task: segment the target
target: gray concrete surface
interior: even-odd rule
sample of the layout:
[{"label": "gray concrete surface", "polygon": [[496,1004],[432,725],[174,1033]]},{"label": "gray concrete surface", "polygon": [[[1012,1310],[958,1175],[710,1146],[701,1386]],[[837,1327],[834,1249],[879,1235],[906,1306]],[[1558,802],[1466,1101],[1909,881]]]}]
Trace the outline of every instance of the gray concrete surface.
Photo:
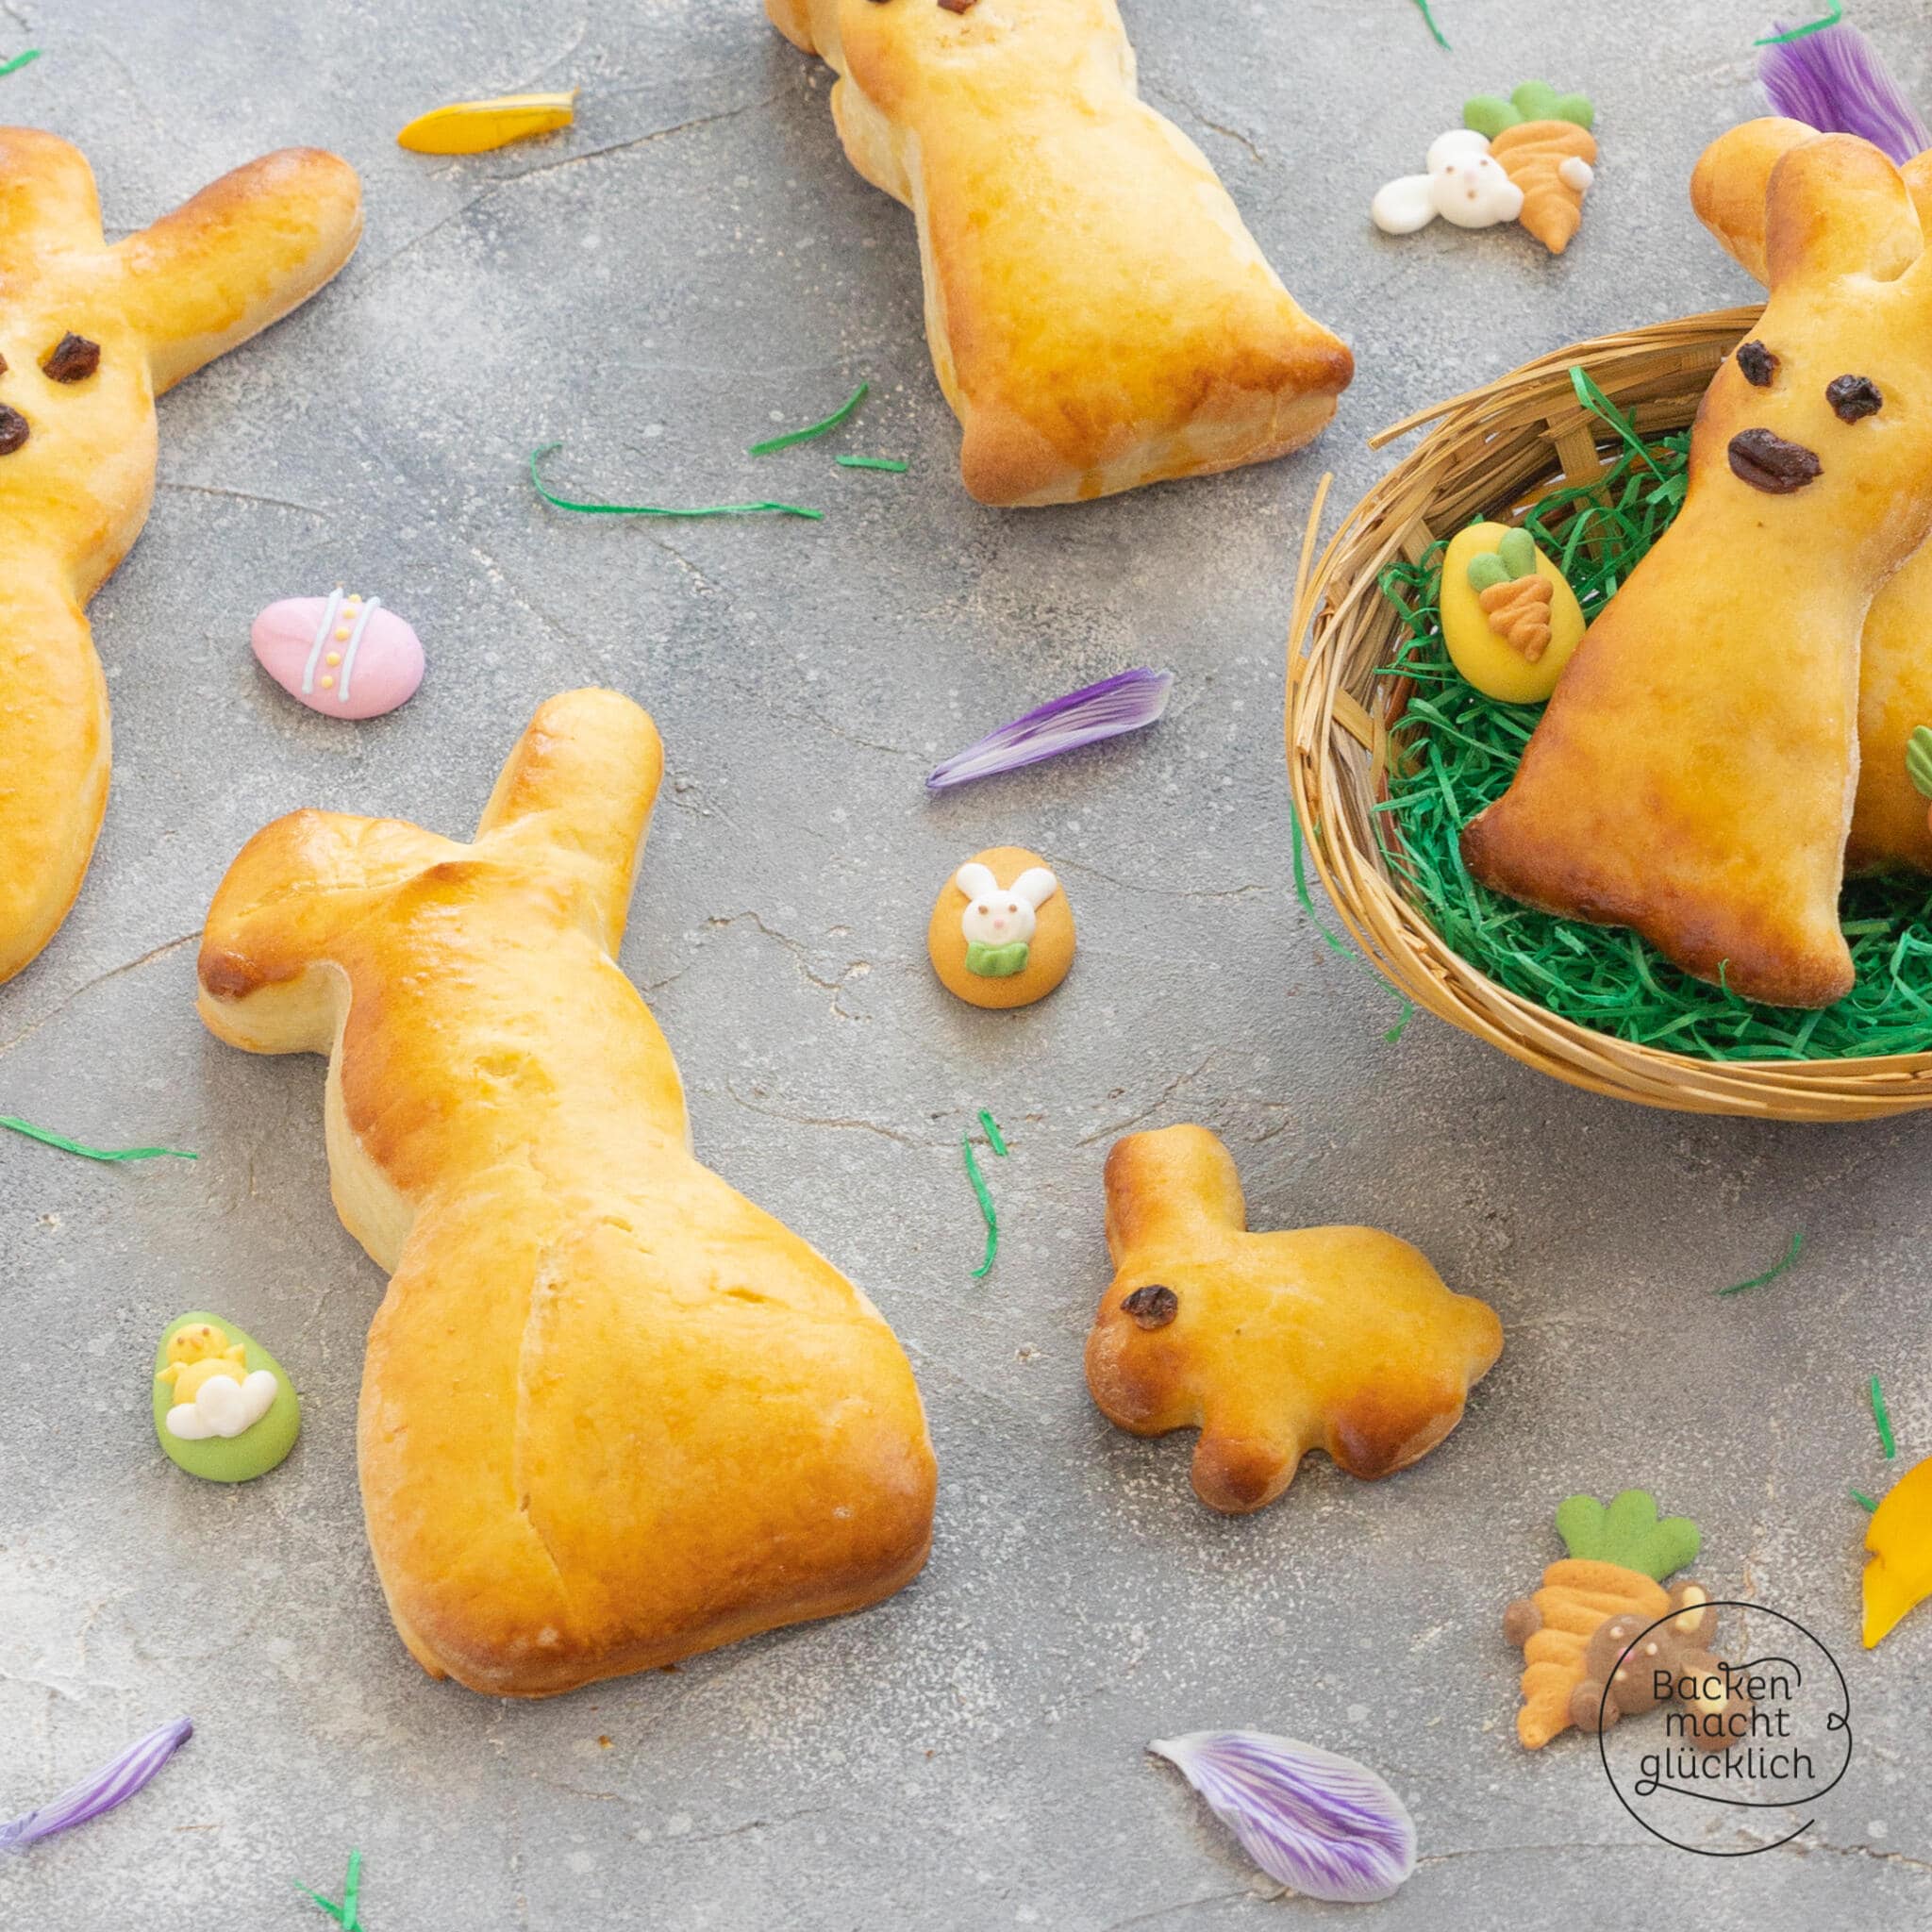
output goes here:
[{"label": "gray concrete surface", "polygon": [[[1322,467],[1348,504],[1380,469],[1362,439],[1386,421],[1571,339],[1746,297],[1685,202],[1694,155],[1753,103],[1744,0],[1437,0],[1455,53],[1437,51],[1407,0],[1125,0],[1148,93],[1206,146],[1298,297],[1354,341],[1360,375],[1324,442],[1300,460],[1066,512],[991,513],[968,502],[923,341],[910,221],[844,166],[817,69],[772,34],[752,0],[404,0],[330,8],[208,0],[8,0],[0,38],[46,52],[0,86],[0,111],[81,143],[117,230],[141,225],[229,166],[283,142],[332,145],[366,173],[368,240],[330,292],[164,402],[160,489],[145,537],[92,611],[115,701],[115,791],[92,875],[58,941],[0,996],[0,1107],[109,1143],[165,1141],[204,1158],[117,1171],[0,1143],[0,1815],[26,1807],[177,1710],[201,1733],[140,1803],[0,1869],[0,1924],[41,1932],[254,1932],[323,1924],[290,1881],[334,1889],[359,1844],[369,1932],[463,1927],[1257,1929],[1333,1921],[1340,1909],[1275,1899],[1145,1740],[1193,1727],[1257,1724],[1364,1757],[1408,1798],[1424,1857],[1384,1927],[1920,1926],[1932,1912],[1932,1612],[1866,1657],[1857,1642],[1860,1488],[1883,1489],[1863,1378],[1882,1374],[1906,1458],[1932,1452],[1923,1122],[1832,1130],[1678,1119],[1576,1095],[1424,1019],[1389,1046],[1391,996],[1322,946],[1291,891],[1280,721],[1292,552]],[[298,803],[390,812],[462,832],[536,702],[591,679],[635,692],[660,720],[671,764],[623,956],[680,1055],[703,1154],[868,1288],[913,1354],[943,1472],[932,1565],[887,1607],[534,1707],[494,1704],[423,1678],[392,1636],[363,1545],[352,1451],[362,1335],[384,1285],[328,1206],[317,1060],[251,1061],[207,1038],[192,1011],[193,940],[215,881],[248,833]],[[1311,1461],[1283,1502],[1252,1521],[1212,1520],[1187,1490],[1188,1438],[1143,1444],[1108,1428],[1085,1398],[1079,1348],[1104,1282],[1100,1163],[1124,1128],[1203,1120],[1234,1147],[1258,1224],[1359,1220],[1397,1229],[1505,1316],[1507,1352],[1440,1453],[1379,1488]],[[1858,1755],[1799,1843],[1722,1862],[1661,1847],[1622,1812],[1587,1745],[1522,1754],[1498,1608],[1554,1556],[1548,1516],[1566,1491],[1645,1483],[1706,1528],[1705,1575],[1804,1618],[1850,1675]],[[1365,208],[1475,91],[1538,74],[1596,95],[1605,162],[1579,242],[1557,263],[1515,232],[1375,237]],[[278,1474],[237,1492],[193,1484],[160,1460],[145,1409],[150,1349],[170,1315],[210,1304],[276,1348],[307,1399],[304,1441]],[[1085,943],[1069,985],[1020,1018],[968,1012],[931,980],[922,933],[937,884],[972,849],[1010,839],[1060,865]],[[408,709],[357,728],[301,712],[256,671],[245,632],[262,603],[347,579],[417,622],[432,669]],[[1138,661],[1178,674],[1158,735],[928,803],[927,764],[1041,697]],[[404,155],[393,130],[444,98],[578,82],[574,131],[472,160]],[[533,501],[519,464],[546,439],[568,441],[557,475],[589,493],[704,501],[777,489],[827,508],[825,522],[638,525],[560,518]],[[908,476],[845,474],[820,448],[753,465],[741,445],[829,408],[863,375],[875,394],[846,447],[909,457]],[[958,1136],[982,1105],[1006,1124],[1000,1264],[985,1283]],[[1932,101],[1923,5],[1872,0],[1858,9],[1921,101]],[[1755,1298],[1711,1292],[1767,1266],[1802,1228],[1803,1266]],[[1776,1834],[1740,1812],[1711,1849]]]}]

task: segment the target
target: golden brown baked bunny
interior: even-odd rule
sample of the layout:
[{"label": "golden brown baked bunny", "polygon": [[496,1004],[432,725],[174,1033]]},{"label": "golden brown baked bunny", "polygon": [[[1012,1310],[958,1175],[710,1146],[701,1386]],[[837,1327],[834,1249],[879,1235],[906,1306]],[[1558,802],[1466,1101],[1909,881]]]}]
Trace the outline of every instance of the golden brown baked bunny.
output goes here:
[{"label": "golden brown baked bunny", "polygon": [[788,38],[839,70],[831,106],[848,157],[859,175],[915,211],[924,267],[927,336],[940,383],[963,427],[962,474],[968,491],[994,505],[1059,504],[1274,458],[1306,444],[1328,421],[1354,371],[1348,348],[1299,308],[1263,258],[1206,157],[1136,92],[1134,57],[1113,0],[766,0],[771,18]]},{"label": "golden brown baked bunny", "polygon": [[[1932,723],[1932,542],[1922,546],[1874,595],[1861,640],[1858,711],[1859,765],[1857,793],[1845,854],[1848,872],[1908,871],[1932,872],[1932,830],[1924,801],[1907,778],[1905,749],[1914,728]],[[1692,177],[1692,202],[1700,218],[1736,260],[1760,281],[1766,280],[1766,199],[1772,170],[1783,154],[1814,133],[1799,121],[1763,118],[1733,129],[1707,147]],[[1932,232],[1932,152],[1907,162],[1901,171],[1924,227]]]},{"label": "golden brown baked bunny", "polygon": [[1826,1006],[1850,991],[1854,974],[1837,910],[1856,779],[1859,640],[1874,592],[1932,529],[1932,278],[1918,216],[1901,174],[1875,147],[1849,136],[1822,136],[1790,148],[1774,170],[1769,196],[1770,297],[1755,349],[1730,358],[1713,379],[1695,419],[1687,498],[1676,521],[1591,628],[1560,679],[1507,794],[1464,828],[1462,849],[1472,873],[1492,888],[1563,916],[1633,927],[1685,970],[1751,999],[1787,1008]]},{"label": "golden brown baked bunny", "polygon": [[55,136],[28,128],[0,128],[0,981],[13,975],[47,943],[77,894],[105,811],[110,759],[108,693],[82,608],[137,539],[151,503],[156,464],[155,396],[298,306],[343,266],[361,233],[359,182],[345,161],[314,149],[276,152],[224,176],[168,216],[108,247],[92,174],[81,153]]},{"label": "golden brown baked bunny", "polygon": [[1424,1257],[1401,1239],[1366,1227],[1332,1227],[1250,1234],[1238,1174],[1224,1145],[1206,1127],[1189,1124],[1124,1137],[1106,1161],[1107,1234],[1117,1273],[1099,1307],[1086,1348],[1087,1379],[1096,1404],[1114,1424],[1141,1436],[1199,1427],[1191,1481],[1208,1507],[1233,1514],[1261,1508],[1288,1488],[1305,1453],[1319,1447],[1350,1474],[1371,1479],[1393,1473],[1426,1456],[1460,1421],[1468,1391],[1491,1367],[1503,1345],[1500,1323],[1486,1303],[1451,1292]]},{"label": "golden brown baked bunny", "polygon": [[897,1591],[920,1570],[928,1548],[936,1471],[906,1357],[874,1307],[822,1257],[694,1159],[676,1065],[646,1006],[613,960],[663,759],[652,721],[626,697],[583,690],[545,703],[503,771],[470,846],[398,823],[304,810],[268,826],[245,846],[215,896],[199,961],[202,1017],[223,1040],[257,1053],[327,1052],[327,1126],[334,1198],[344,1224],[393,1278],[370,1332],[358,1428],[363,1500],[375,1561],[399,1633],[425,1669],[490,1694],[539,1696],[668,1662],[777,1625],[855,1610]]}]

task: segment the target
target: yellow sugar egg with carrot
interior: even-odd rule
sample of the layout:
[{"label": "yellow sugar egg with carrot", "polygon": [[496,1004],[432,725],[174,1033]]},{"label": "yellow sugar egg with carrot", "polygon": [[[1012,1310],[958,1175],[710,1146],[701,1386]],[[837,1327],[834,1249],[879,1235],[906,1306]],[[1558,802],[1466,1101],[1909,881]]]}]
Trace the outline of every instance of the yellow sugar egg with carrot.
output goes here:
[{"label": "yellow sugar egg with carrot", "polygon": [[1448,545],[1442,563],[1440,607],[1444,643],[1457,669],[1476,690],[1504,702],[1530,704],[1546,701],[1587,628],[1577,599],[1557,564],[1540,551],[1529,531],[1486,521],[1460,531]]}]

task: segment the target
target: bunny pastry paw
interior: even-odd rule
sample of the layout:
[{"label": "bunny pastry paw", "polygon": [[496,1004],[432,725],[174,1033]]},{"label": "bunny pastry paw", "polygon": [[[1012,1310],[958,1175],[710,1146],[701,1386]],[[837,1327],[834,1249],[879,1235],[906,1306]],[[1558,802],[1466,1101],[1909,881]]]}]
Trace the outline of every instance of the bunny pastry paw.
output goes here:
[{"label": "bunny pastry paw", "polygon": [[1088,1385],[1099,1408],[1122,1429],[1149,1436],[1197,1426],[1192,1486],[1207,1506],[1230,1514],[1258,1509],[1287,1490],[1305,1453],[1318,1448],[1357,1477],[1379,1478],[1422,1458],[1460,1421],[1467,1393],[1496,1360],[1503,1341],[1499,1319],[1483,1301],[1451,1292],[1424,1257],[1404,1241],[1370,1228],[1338,1226],[1251,1234],[1236,1166],[1219,1139],[1201,1125],[1179,1125],[1122,1139],[1106,1162],[1107,1233],[1117,1274],[1102,1301],[1085,1351]]},{"label": "bunny pastry paw", "polygon": [[965,1002],[986,1008],[1009,1008],[1030,1004],[1052,992],[1068,974],[1076,946],[1073,918],[1055,874],[1037,855],[1022,848],[1003,847],[986,850],[960,867],[941,890],[928,926],[928,952],[942,986]]}]

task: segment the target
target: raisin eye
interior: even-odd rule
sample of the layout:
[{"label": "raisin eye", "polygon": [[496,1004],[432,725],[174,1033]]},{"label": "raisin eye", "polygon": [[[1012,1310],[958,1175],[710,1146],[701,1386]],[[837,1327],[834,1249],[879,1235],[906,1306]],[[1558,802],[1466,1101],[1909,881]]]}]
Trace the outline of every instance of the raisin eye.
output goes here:
[{"label": "raisin eye", "polygon": [[1148,1284],[1135,1291],[1124,1298],[1121,1307],[1141,1328],[1150,1330],[1167,1325],[1176,1319],[1178,1311],[1178,1297],[1171,1288],[1160,1284]]},{"label": "raisin eye", "polygon": [[8,406],[0,405],[0,455],[12,454],[22,447],[29,438],[30,430],[27,419],[17,410]]},{"label": "raisin eye", "polygon": [[1740,346],[1736,353],[1737,365],[1748,382],[1757,387],[1770,387],[1779,366],[1778,358],[1760,341],[1754,340]]},{"label": "raisin eye", "polygon": [[1876,413],[1884,407],[1882,393],[1871,379],[1862,375],[1843,375],[1832,381],[1825,391],[1826,399],[1840,421],[1851,424]]},{"label": "raisin eye", "polygon": [[55,382],[75,383],[92,376],[99,367],[101,350],[96,342],[71,332],[63,336],[42,365],[42,373]]}]

